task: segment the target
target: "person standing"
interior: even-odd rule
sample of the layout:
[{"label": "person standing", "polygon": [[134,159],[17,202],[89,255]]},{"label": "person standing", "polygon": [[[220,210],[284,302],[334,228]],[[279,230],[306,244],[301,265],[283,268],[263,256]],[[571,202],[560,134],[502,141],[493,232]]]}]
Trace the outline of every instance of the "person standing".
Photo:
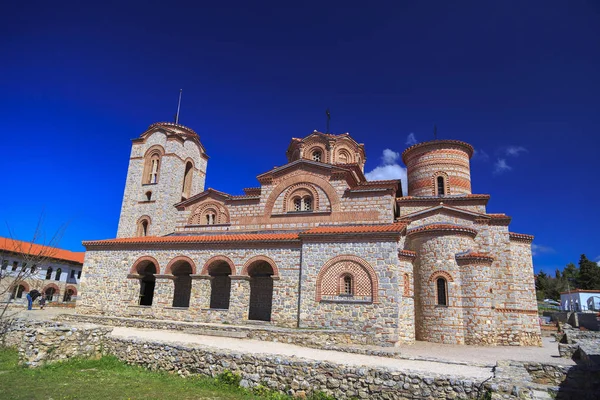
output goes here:
[{"label": "person standing", "polygon": [[42,296],[39,301],[40,307],[40,309],[44,309],[45,303],[46,305],[46,300],[44,296]]},{"label": "person standing", "polygon": [[26,309],[31,310],[32,310],[32,306],[33,300],[31,295],[29,294],[31,293],[27,293],[26,297],[28,302],[28,308]]}]

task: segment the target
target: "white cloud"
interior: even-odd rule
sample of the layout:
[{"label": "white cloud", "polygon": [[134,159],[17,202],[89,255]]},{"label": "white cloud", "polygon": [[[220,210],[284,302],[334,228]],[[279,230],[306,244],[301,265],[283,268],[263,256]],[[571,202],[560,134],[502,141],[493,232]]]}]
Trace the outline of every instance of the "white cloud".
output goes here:
[{"label": "white cloud", "polygon": [[507,164],[505,159],[497,159],[497,160],[494,165],[494,173],[496,174],[500,174],[506,171],[512,170],[512,167]]},{"label": "white cloud", "polygon": [[389,149],[385,149],[383,152],[382,159],[383,165],[391,165],[396,164],[398,159],[400,158],[400,154]]},{"label": "white cloud", "polygon": [[544,254],[544,253],[548,254],[555,253],[555,250],[551,247],[547,246],[539,245],[532,243],[531,250],[532,248],[532,254],[535,255]]},{"label": "white cloud", "polygon": [[411,146],[418,143],[417,138],[416,140],[415,134],[411,132],[407,137],[406,144],[406,145]]},{"label": "white cloud", "polygon": [[522,153],[529,151],[528,150],[522,146],[509,146],[504,149],[504,153],[508,156],[518,157],[516,156],[518,156]]},{"label": "white cloud", "polygon": [[371,171],[366,173],[365,176],[369,181],[380,180],[386,180],[401,179],[402,191],[405,196],[407,193],[407,176],[406,169],[397,163],[401,155],[400,154],[390,149],[385,149],[381,157],[382,163]]},{"label": "white cloud", "polygon": [[480,149],[481,150],[474,149],[474,153],[473,158],[474,160],[487,161],[491,158],[490,157],[485,151]]}]

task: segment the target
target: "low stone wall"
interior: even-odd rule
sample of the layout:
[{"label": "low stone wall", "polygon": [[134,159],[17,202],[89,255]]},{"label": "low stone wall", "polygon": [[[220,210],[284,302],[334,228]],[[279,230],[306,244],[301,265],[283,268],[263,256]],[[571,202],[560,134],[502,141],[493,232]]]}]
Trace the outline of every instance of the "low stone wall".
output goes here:
[{"label": "low stone wall", "polygon": [[184,376],[191,374],[200,374],[214,377],[226,370],[239,374],[242,378],[240,385],[244,387],[254,387],[260,385],[301,397],[312,391],[322,391],[330,394],[339,399],[353,398],[384,399],[407,399],[450,398],[476,399],[482,392],[491,388],[491,384],[445,376],[432,375],[427,377],[406,371],[395,371],[384,368],[352,367],[330,363],[267,355],[253,355],[200,347],[193,347],[181,345],[171,345],[155,342],[144,342],[128,338],[111,338],[107,341],[104,351],[130,364],[139,365],[152,370],[162,370],[171,371]]},{"label": "low stone wall", "polygon": [[84,322],[105,325],[139,328],[162,329],[175,330],[192,333],[220,336],[217,332],[229,332],[237,337],[259,340],[301,345],[305,347],[322,348],[331,345],[385,345],[390,346],[388,342],[380,342],[375,336],[357,332],[350,332],[327,330],[286,328],[269,326],[250,326],[183,322],[163,320],[151,320],[140,318],[112,317],[71,314],[61,314],[55,318],[62,321]]},{"label": "low stone wall", "polygon": [[45,363],[63,360],[74,357],[96,357],[102,355],[102,347],[106,340],[107,335],[111,332],[113,328],[90,325],[75,327],[53,322],[17,321],[6,334],[5,346],[17,347],[19,352],[19,363],[35,367]]}]

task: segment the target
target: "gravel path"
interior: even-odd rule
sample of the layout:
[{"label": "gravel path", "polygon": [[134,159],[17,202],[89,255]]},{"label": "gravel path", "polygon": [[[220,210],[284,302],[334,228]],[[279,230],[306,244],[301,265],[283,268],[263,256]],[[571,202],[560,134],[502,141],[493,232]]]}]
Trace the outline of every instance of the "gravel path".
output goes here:
[{"label": "gravel path", "polygon": [[111,334],[116,337],[133,337],[168,343],[183,343],[187,345],[194,345],[255,354],[264,354],[288,356],[293,356],[314,361],[329,362],[348,365],[360,366],[386,367],[394,370],[426,372],[475,379],[485,379],[492,376],[491,368],[467,365],[451,365],[441,362],[397,359],[348,353],[344,352],[321,350],[274,342],[266,342],[254,340],[207,336],[162,330],[143,329],[119,327],[115,327]]}]

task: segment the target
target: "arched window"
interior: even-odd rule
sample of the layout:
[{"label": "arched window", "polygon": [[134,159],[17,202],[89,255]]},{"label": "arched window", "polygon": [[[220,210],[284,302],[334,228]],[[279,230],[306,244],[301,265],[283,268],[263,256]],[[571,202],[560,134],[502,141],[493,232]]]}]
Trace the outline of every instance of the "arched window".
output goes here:
[{"label": "arched window", "polygon": [[48,267],[47,272],[45,278],[46,280],[50,280],[51,278],[51,274],[52,276],[53,269],[52,267]]},{"label": "arched window", "polygon": [[152,191],[148,191],[145,193],[146,197],[146,201],[151,201],[152,197]]},{"label": "arched window", "polygon": [[322,160],[322,153],[320,150],[316,150],[312,152],[312,160],[314,161],[321,162]]},{"label": "arched window", "polygon": [[294,206],[294,211],[298,212],[303,211],[312,211],[312,197],[307,195],[308,196],[294,198],[293,202]]},{"label": "arched window", "polygon": [[19,286],[15,287],[13,293],[11,294],[11,298],[15,298],[15,297],[20,299],[23,297],[23,293],[25,290],[25,289],[24,285],[17,285]]},{"label": "arched window", "polygon": [[192,184],[192,177],[193,165],[191,161],[189,161],[186,163],[183,182],[182,195],[182,201],[185,200],[190,197],[190,195]]},{"label": "arched window", "polygon": [[137,225],[137,236],[140,237],[144,237],[149,235],[150,224],[150,220],[149,217],[145,216],[139,219]]},{"label": "arched window", "polygon": [[351,296],[353,295],[353,280],[351,275],[347,274],[343,276],[343,284],[341,292],[342,295]]},{"label": "arched window", "polygon": [[61,276],[62,271],[61,268],[56,269],[55,280],[59,281]]},{"label": "arched window", "polygon": [[438,176],[437,179],[437,192],[438,196],[444,196],[445,194],[445,181],[443,176]]},{"label": "arched window", "polygon": [[144,172],[142,178],[142,184],[154,184],[158,183],[159,176],[161,164],[161,160],[164,150],[159,146],[153,146],[146,154],[144,157],[145,158],[144,165]]},{"label": "arched window", "polygon": [[216,212],[212,210],[211,210],[207,212],[205,216],[206,220],[206,225],[214,225],[216,220]]},{"label": "arched window", "polygon": [[447,281],[443,278],[439,277],[441,278],[437,278],[436,282],[437,292],[437,305],[446,306],[448,305],[447,292]]}]

